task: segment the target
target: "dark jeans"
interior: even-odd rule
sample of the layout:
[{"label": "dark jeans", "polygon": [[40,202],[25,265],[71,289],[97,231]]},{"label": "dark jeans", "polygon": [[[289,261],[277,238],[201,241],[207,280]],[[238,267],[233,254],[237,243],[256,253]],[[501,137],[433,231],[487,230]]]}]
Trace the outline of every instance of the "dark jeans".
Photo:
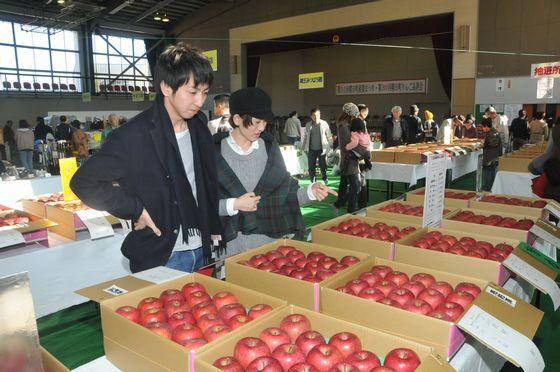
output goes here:
[{"label": "dark jeans", "polygon": [[315,181],[316,173],[316,169],[317,159],[319,160],[319,164],[323,181],[327,180],[327,173],[326,175],[327,168],[326,159],[326,155],[322,155],[323,150],[311,150],[311,148],[308,152],[308,166],[309,174],[311,181]]},{"label": "dark jeans", "polygon": [[[336,208],[342,207],[347,201],[347,212],[352,213],[358,210],[358,197],[360,192],[361,186],[359,174],[352,174],[354,175],[341,176],[340,186],[342,186],[344,181],[344,189],[339,188],[339,196],[337,200],[334,204]],[[344,191],[341,196],[340,191]],[[345,190],[347,185],[347,191]]]},{"label": "dark jeans", "polygon": [[334,205],[337,209],[343,207],[347,200],[348,182],[348,176],[346,176],[341,174],[340,177],[340,181],[338,191],[338,197],[334,204]]},{"label": "dark jeans", "polygon": [[483,191],[487,191],[490,192],[497,172],[497,165],[492,165],[490,166],[483,166],[482,173],[482,187]]},{"label": "dark jeans", "polygon": [[287,136],[288,142],[289,144],[294,145],[295,143],[298,139],[298,137],[293,137]]}]

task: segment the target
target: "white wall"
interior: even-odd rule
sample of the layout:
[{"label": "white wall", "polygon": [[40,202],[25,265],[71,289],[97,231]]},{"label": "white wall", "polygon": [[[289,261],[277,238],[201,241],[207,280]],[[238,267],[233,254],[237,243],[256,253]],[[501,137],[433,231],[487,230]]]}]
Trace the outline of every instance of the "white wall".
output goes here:
[{"label": "white wall", "polygon": [[[560,103],[560,79],[555,79],[555,82],[552,99],[536,99],[537,83],[538,79],[533,79],[528,76],[518,76],[516,77],[502,77],[505,81],[505,88],[503,92],[496,92],[496,84],[497,78],[476,78],[475,103],[479,104],[496,103],[494,104],[511,103],[538,104]],[[526,67],[529,71],[530,66]]]}]

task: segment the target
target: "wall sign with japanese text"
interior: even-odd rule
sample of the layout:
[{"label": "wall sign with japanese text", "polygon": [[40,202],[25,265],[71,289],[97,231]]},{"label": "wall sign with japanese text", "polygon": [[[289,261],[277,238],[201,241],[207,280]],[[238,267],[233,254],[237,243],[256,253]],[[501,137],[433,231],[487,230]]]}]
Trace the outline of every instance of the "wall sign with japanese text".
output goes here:
[{"label": "wall sign with japanese text", "polygon": [[398,80],[378,81],[360,82],[338,83],[336,85],[336,95],[368,95],[391,94],[427,94],[428,90],[428,79],[410,79],[406,80]]},{"label": "wall sign with japanese text", "polygon": [[306,73],[298,75],[298,85],[300,90],[305,89],[315,89],[324,87],[324,72],[315,72],[313,73]]},{"label": "wall sign with japanese text", "polygon": [[551,63],[531,64],[531,77],[534,78],[560,78],[560,62],[549,62]]}]

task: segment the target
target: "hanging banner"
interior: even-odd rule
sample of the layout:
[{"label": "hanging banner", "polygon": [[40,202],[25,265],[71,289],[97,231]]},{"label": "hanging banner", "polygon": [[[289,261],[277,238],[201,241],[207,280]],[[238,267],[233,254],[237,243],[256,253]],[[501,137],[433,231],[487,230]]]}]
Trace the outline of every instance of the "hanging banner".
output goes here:
[{"label": "hanging banner", "polygon": [[306,73],[298,75],[298,82],[300,90],[307,89],[313,89],[324,88],[324,72],[315,72],[313,73]]},{"label": "hanging banner", "polygon": [[132,94],[132,101],[135,102],[140,102],[144,101],[144,92],[140,91],[133,91]]},{"label": "hanging banner", "polygon": [[203,53],[209,60],[213,71],[217,71],[218,70],[217,59],[217,50],[210,50],[208,51],[204,51]]},{"label": "hanging banner", "polygon": [[397,80],[379,81],[361,82],[339,83],[336,84],[336,95],[370,95],[393,94],[426,94],[428,90],[428,79],[410,79],[408,80]]},{"label": "hanging banner", "polygon": [[69,184],[73,176],[77,170],[77,162],[75,156],[70,158],[65,158],[59,159],[60,175],[61,177],[62,189],[65,201],[68,201],[77,199],[76,195],[72,191]]},{"label": "hanging banner", "polygon": [[544,77],[549,78],[556,78],[560,77],[560,62],[548,62],[550,63],[532,64],[531,67],[531,78],[540,78]]}]

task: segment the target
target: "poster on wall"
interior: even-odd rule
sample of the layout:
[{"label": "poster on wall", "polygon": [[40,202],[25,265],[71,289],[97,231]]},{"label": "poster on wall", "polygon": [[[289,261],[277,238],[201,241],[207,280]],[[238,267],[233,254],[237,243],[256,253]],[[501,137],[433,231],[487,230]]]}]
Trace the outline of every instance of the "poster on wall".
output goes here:
[{"label": "poster on wall", "polygon": [[383,81],[353,82],[336,84],[336,95],[370,95],[393,94],[427,94],[428,90],[428,79],[422,79],[391,80]]},{"label": "poster on wall", "polygon": [[312,73],[304,73],[298,75],[298,85],[300,90],[305,89],[313,89],[324,88],[324,72],[314,72]]},{"label": "poster on wall", "polygon": [[539,99],[549,99],[553,98],[554,78],[544,77],[537,80],[537,91],[536,98]]},{"label": "poster on wall", "polygon": [[531,64],[531,77],[534,78],[560,78],[560,62],[548,62],[550,63]]},{"label": "poster on wall", "polygon": [[213,71],[217,71],[218,70],[217,61],[217,50],[210,50],[208,51],[204,51],[203,53],[209,60]]}]

